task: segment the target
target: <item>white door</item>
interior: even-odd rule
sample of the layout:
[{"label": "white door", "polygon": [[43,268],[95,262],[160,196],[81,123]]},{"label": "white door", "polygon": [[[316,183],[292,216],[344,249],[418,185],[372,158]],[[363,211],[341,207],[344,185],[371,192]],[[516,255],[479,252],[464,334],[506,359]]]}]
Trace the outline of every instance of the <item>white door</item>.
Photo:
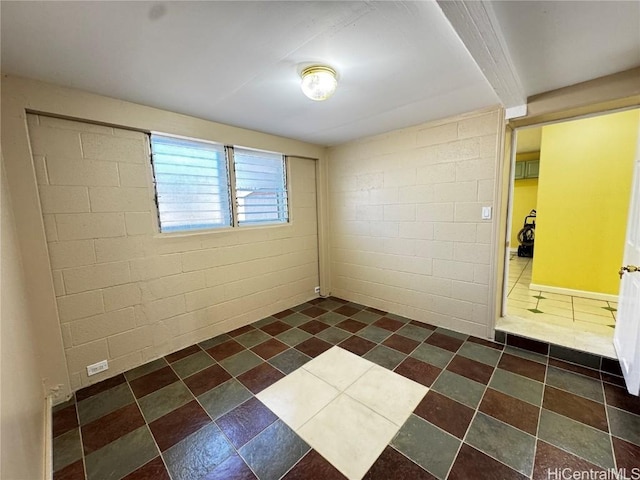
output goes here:
[{"label": "white door", "polygon": [[[640,388],[640,271],[627,272],[622,275],[616,324],[614,335],[614,344],[629,393],[638,396]],[[628,224],[623,263],[624,266],[640,267],[640,134],[639,134],[635,165]]]}]

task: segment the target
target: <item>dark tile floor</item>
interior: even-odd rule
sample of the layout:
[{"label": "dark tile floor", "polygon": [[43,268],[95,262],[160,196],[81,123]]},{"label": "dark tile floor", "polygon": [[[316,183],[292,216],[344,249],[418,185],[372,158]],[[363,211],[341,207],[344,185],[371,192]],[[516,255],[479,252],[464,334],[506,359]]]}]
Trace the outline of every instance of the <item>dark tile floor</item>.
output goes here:
[{"label": "dark tile floor", "polygon": [[77,392],[72,400],[54,408],[54,480],[167,479],[177,480],[250,479],[341,479],[342,475],[271,412],[254,395],[336,344],[373,362],[431,388],[427,394],[366,475],[365,479],[460,479],[563,478],[550,472],[567,467],[575,471],[625,469],[629,478],[640,465],[640,399],[627,395],[620,377],[517,348],[475,338],[332,298],[314,300],[224,335],[218,336]]}]

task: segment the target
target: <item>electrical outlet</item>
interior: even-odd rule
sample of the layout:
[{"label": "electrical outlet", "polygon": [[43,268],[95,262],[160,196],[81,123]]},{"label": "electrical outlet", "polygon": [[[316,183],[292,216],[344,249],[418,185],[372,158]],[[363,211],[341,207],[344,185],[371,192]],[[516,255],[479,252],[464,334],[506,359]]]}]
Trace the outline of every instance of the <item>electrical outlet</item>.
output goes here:
[{"label": "electrical outlet", "polygon": [[321,287],[317,286],[314,288],[314,292],[317,294],[321,293],[320,292],[320,288]]},{"label": "electrical outlet", "polygon": [[86,367],[88,376],[91,376],[106,370],[108,369],[108,361],[104,360],[88,366]]}]

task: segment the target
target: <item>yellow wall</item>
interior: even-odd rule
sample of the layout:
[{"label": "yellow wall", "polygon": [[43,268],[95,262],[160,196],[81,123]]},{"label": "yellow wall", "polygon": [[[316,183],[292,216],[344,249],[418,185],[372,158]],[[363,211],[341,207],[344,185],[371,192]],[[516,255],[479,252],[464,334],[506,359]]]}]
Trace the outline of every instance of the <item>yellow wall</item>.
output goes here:
[{"label": "yellow wall", "polygon": [[[512,206],[512,213],[511,217],[512,221],[510,245],[510,249],[517,249],[519,244],[518,239],[518,233],[521,229],[523,225],[525,217],[529,214],[531,210],[537,208],[538,178],[532,178],[530,179],[523,179],[515,180],[514,185],[513,201]],[[540,152],[533,152],[533,154],[518,154],[515,161],[522,161],[530,159],[538,159]]]},{"label": "yellow wall", "polygon": [[543,127],[538,192],[538,210],[532,283],[577,290],[610,294],[618,294],[619,279],[616,273],[622,261],[632,174],[640,117],[640,110],[634,110]]}]

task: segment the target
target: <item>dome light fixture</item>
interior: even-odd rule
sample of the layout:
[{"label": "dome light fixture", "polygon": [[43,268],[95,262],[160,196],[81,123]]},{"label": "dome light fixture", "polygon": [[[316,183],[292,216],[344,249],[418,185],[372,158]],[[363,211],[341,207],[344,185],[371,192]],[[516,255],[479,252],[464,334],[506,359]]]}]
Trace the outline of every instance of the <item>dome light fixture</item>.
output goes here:
[{"label": "dome light fixture", "polygon": [[301,83],[301,89],[306,96],[312,100],[317,101],[323,101],[332,96],[336,89],[337,85],[336,71],[328,66],[315,65],[305,68],[301,73],[302,80]]}]

